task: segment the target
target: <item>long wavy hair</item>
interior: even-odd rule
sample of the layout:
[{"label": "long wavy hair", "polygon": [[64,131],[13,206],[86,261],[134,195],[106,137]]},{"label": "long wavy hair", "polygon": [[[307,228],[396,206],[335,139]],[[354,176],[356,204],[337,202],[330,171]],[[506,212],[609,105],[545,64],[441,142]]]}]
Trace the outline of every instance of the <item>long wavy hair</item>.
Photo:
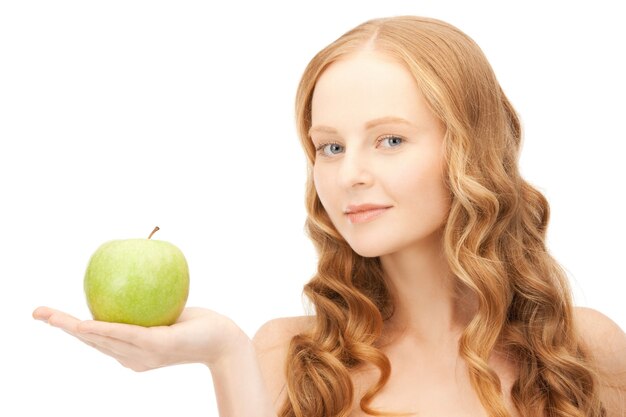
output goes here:
[{"label": "long wavy hair", "polygon": [[308,176],[306,185],[307,233],[315,245],[319,258],[317,272],[304,288],[304,293],[312,303],[316,314],[313,328],[292,338],[286,360],[287,398],[280,411],[280,417],[346,417],[352,409],[355,393],[349,373],[361,364],[375,365],[380,371],[379,378],[359,401],[360,408],[370,415],[388,415],[371,407],[372,400],[390,378],[390,362],[378,345],[384,322],[392,316],[394,308],[378,257],[367,258],[356,254],[334,227],[315,190],[312,174],[316,151],[307,133],[311,125],[311,99],[317,80],[329,65],[351,53],[366,48],[382,52],[403,62],[413,75],[432,110],[445,125],[446,184],[449,188],[452,201],[443,232],[444,253],[458,285],[463,285],[477,297],[477,311],[462,333],[458,351],[467,364],[472,385],[490,416],[510,416],[504,404],[500,380],[488,363],[491,351],[503,349],[516,365],[519,374],[511,389],[511,398],[522,416],[604,416],[605,412],[599,399],[597,378],[586,353],[574,331],[572,300],[566,274],[546,249],[545,240],[550,211],[546,198],[521,177],[518,167],[521,138],[520,122],[511,104],[503,92],[485,56],[474,41],[455,27],[439,20],[409,16],[369,20],[351,30],[319,52],[306,67],[297,91],[296,114],[297,130],[308,161]]}]

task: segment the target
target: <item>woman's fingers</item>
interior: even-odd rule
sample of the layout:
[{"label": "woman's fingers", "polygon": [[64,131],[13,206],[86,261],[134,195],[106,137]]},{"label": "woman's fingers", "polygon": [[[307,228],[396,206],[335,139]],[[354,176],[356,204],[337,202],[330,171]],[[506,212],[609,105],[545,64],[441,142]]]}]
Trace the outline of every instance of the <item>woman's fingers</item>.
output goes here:
[{"label": "woman's fingers", "polygon": [[155,351],[131,344],[121,340],[106,336],[90,333],[79,333],[75,336],[89,345],[106,354],[113,357],[125,367],[138,371],[144,371],[164,366],[171,363],[168,362],[168,356],[161,352]]},{"label": "woman's fingers", "polygon": [[48,307],[42,306],[35,309],[32,314],[33,318],[38,320],[47,321],[47,319],[53,310]]},{"label": "woman's fingers", "polygon": [[148,338],[149,329],[145,327],[129,324],[115,323],[91,320],[87,320],[79,323],[76,328],[78,332],[85,335],[92,334],[109,337],[138,346],[143,346]]},{"label": "woman's fingers", "polygon": [[[126,340],[116,338],[115,335],[121,335],[129,339],[135,339],[132,330],[123,330],[111,331],[110,328],[115,327],[113,323],[90,321],[83,322],[75,317],[61,311],[46,307],[39,307],[33,313],[33,318],[44,321],[53,326],[61,329],[89,345],[93,347],[99,347],[107,350],[106,354],[121,355],[136,354],[138,350],[136,346]],[[117,325],[122,328],[129,325]],[[100,330],[105,334],[99,334]]]},{"label": "woman's fingers", "polygon": [[54,315],[59,314],[64,315],[77,320],[76,318],[68,315],[69,314],[64,313],[59,310],[53,309],[49,307],[44,306],[40,306],[33,311],[32,315],[35,319],[43,321],[48,322],[50,318]]},{"label": "woman's fingers", "polygon": [[51,325],[62,329],[71,333],[75,333],[80,320],[64,312],[47,307],[38,307],[33,313],[33,318],[44,321]]},{"label": "woman's fingers", "polygon": [[130,356],[137,356],[142,354],[142,351],[134,345],[121,340],[95,334],[87,334],[78,332],[75,336],[86,343],[93,347],[99,347],[107,350],[117,356],[121,356],[125,357]]},{"label": "woman's fingers", "polygon": [[64,312],[47,307],[40,307],[33,311],[33,317],[61,329],[92,347],[116,359],[125,366],[135,370],[146,370],[178,363],[203,362],[224,350],[224,343],[220,343],[220,337],[230,340],[235,327],[231,321],[209,310],[197,308],[190,308],[184,311],[177,323],[170,326],[146,327],[128,324],[106,322],[95,320],[82,321]]},{"label": "woman's fingers", "polygon": [[114,323],[92,320],[81,321],[75,317],[61,311],[47,307],[38,307],[32,314],[35,319],[44,321],[51,325],[62,329],[76,336],[79,334],[94,334],[113,338],[128,343],[134,344],[141,340],[147,330],[145,327],[118,323]]},{"label": "woman's fingers", "polygon": [[138,372],[146,371],[154,368],[145,364],[145,359],[143,356],[135,354],[135,356],[128,356],[122,352],[117,347],[114,351],[108,347],[110,343],[103,343],[100,341],[96,342],[91,339],[87,339],[80,336],[75,336],[81,341],[102,353],[113,358],[119,363],[125,367]]},{"label": "woman's fingers", "polygon": [[120,352],[112,350],[108,348],[90,340],[77,335],[76,338],[80,340],[84,343],[93,348],[101,352],[118,360],[119,360],[125,356],[120,353]]}]

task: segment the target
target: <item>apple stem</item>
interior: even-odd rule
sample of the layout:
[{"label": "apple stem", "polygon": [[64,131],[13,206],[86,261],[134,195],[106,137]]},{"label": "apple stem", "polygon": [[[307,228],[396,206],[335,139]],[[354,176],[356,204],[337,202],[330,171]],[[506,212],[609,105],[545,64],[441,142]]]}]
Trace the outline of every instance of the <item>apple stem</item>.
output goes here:
[{"label": "apple stem", "polygon": [[148,239],[152,239],[151,238],[154,234],[155,233],[159,230],[161,229],[157,226],[156,226],[149,236]]}]

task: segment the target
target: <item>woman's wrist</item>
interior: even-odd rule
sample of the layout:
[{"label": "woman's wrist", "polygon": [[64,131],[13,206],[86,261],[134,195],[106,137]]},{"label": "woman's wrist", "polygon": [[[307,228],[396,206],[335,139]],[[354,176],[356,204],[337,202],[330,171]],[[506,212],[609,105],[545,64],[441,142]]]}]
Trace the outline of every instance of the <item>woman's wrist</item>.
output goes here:
[{"label": "woman's wrist", "polygon": [[256,360],[256,354],[252,341],[243,331],[239,329],[238,333],[228,345],[229,346],[224,346],[220,355],[204,362],[205,365],[213,372],[218,372],[223,369],[227,369],[235,363],[244,359],[252,357]]},{"label": "woman's wrist", "polygon": [[258,416],[277,417],[261,373],[254,346],[250,338],[242,330],[240,340],[235,343],[220,357],[215,361],[207,365],[211,372],[220,416],[239,417]]}]

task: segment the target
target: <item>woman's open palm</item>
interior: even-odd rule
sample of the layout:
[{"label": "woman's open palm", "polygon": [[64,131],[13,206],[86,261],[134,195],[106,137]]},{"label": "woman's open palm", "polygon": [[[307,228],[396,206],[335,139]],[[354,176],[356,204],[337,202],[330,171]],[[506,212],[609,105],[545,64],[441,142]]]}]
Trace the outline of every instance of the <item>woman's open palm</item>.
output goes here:
[{"label": "woman's open palm", "polygon": [[186,308],[176,323],[170,326],[145,327],[127,324],[105,322],[92,320],[82,321],[64,312],[47,307],[39,307],[33,313],[33,317],[63,330],[87,344],[116,359],[125,367],[138,371],[144,371],[165,366],[184,363],[202,363],[208,366],[213,365],[240,343],[249,343],[249,337],[229,318],[207,309],[199,308]]}]

